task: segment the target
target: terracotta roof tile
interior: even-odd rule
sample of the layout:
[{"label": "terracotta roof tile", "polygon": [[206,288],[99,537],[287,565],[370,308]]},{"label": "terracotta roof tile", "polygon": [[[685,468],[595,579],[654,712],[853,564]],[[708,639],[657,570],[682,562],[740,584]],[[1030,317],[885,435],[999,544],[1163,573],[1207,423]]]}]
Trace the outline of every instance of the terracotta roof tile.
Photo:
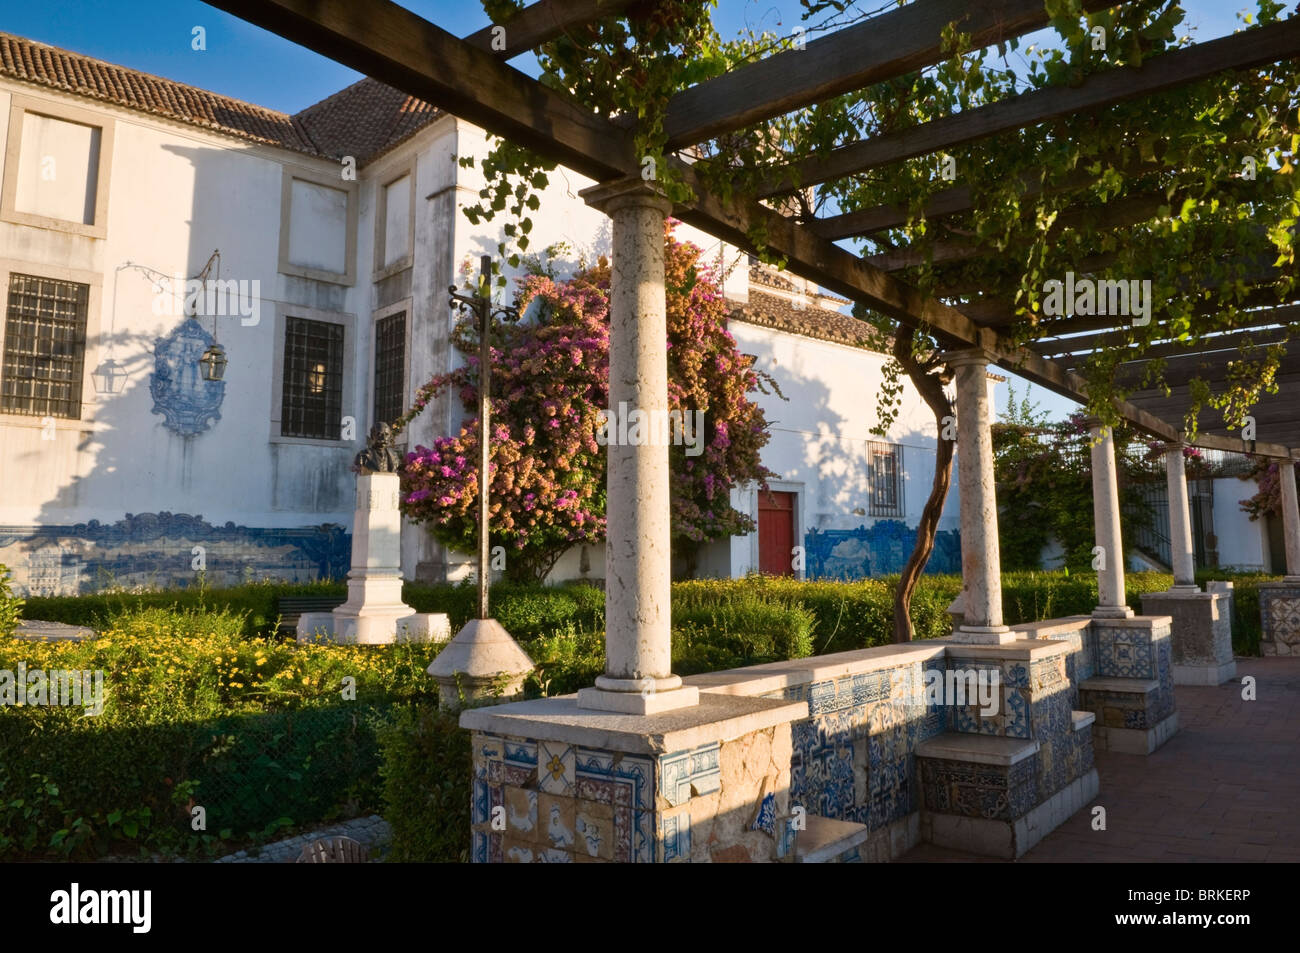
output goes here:
[{"label": "terracotta roof tile", "polygon": [[730,319],[813,338],[884,353],[888,351],[889,342],[881,337],[874,327],[849,315],[815,306],[796,309],[792,301],[784,297],[750,288],[748,305],[736,301]]},{"label": "terracotta roof tile", "polygon": [[293,119],[305,127],[319,153],[334,158],[351,155],[363,164],[413,135],[442,113],[436,107],[368,77],[293,115]]},{"label": "terracotta roof tile", "polygon": [[364,79],[292,116],[270,109],[0,31],[0,75],[249,140],[322,157],[355,156],[361,165],[405,140],[441,114],[435,107],[369,78]]}]

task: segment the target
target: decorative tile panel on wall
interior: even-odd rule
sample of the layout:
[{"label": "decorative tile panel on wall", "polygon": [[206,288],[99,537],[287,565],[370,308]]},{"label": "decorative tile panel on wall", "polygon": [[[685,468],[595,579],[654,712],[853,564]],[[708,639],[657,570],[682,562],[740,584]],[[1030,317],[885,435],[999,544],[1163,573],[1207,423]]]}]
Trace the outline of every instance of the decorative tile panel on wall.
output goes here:
[{"label": "decorative tile panel on wall", "polygon": [[77,525],[0,526],[0,562],[11,569],[15,591],[21,595],[76,595],[111,587],[183,587],[196,584],[192,548],[203,545],[207,585],[220,586],[267,579],[297,582],[346,576],[350,564],[351,536],[343,527],[333,524],[294,528],[250,528],[229,522],[217,527],[195,515],[164,513],[130,514],[111,525],[93,521]]},{"label": "decorative tile panel on wall", "polygon": [[864,824],[874,831],[915,812],[913,756],[916,745],[947,730],[947,709],[941,704],[929,706],[923,693],[925,664],[941,671],[942,658],[868,673],[855,673],[806,685],[805,697],[809,700],[810,718],[793,724],[790,802],[805,809],[808,814]]},{"label": "decorative tile panel on wall", "polygon": [[[914,547],[916,539],[916,529],[899,520],[881,520],[849,530],[830,529],[809,531],[805,536],[806,574],[809,579],[856,579],[901,572]],[[926,573],[960,573],[960,533],[954,529],[936,533],[933,553],[925,568]]]}]

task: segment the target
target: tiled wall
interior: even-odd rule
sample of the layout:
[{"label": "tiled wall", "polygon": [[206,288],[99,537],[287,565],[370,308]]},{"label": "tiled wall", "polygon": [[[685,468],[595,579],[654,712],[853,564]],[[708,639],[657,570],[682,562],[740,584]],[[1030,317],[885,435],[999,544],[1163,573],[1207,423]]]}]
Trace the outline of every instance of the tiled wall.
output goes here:
[{"label": "tiled wall", "polygon": [[350,564],[351,536],[342,526],[330,525],[287,528],[254,528],[229,523],[215,526],[194,515],[165,513],[127,514],[125,518],[109,525],[97,521],[69,526],[0,526],[0,564],[9,566],[15,591],[20,595],[77,595],[112,587],[170,588],[197,584],[194,547],[202,546],[206,585],[225,586],[268,579],[294,582],[345,577]]},{"label": "tiled wall", "polygon": [[790,726],[786,724],[758,730],[729,741],[711,743],[654,757],[475,732],[473,736],[472,840],[471,859],[475,862],[584,862],[659,863],[715,861],[773,861],[792,858],[790,841],[780,839],[789,813]]}]

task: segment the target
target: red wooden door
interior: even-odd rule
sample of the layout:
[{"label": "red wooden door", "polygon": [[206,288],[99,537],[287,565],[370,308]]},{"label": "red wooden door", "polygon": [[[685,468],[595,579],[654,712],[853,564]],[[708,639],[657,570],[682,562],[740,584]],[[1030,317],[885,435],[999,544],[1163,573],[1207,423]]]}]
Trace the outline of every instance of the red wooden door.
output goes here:
[{"label": "red wooden door", "polygon": [[759,540],[759,568],[762,573],[780,576],[794,576],[792,549],[795,544],[794,515],[795,494],[790,492],[774,492],[767,493],[760,491],[758,524]]}]

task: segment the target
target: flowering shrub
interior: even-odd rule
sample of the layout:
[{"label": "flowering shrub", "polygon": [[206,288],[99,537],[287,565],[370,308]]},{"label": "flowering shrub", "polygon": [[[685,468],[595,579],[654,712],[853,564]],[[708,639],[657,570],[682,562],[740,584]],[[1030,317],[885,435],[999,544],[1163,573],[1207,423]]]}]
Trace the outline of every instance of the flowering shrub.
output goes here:
[{"label": "flowering shrub", "polygon": [[9,580],[9,569],[0,563],[0,638],[11,634],[20,619],[24,600],[13,596]]},{"label": "flowering shrub", "polygon": [[[542,579],[569,546],[603,540],[605,529],[605,450],[597,441],[602,411],[608,409],[608,315],[609,265],[604,259],[565,282],[537,273],[520,281],[518,308],[535,312],[535,320],[497,324],[493,331],[492,365],[491,534],[493,543],[513,549],[508,571],[517,578]],[[673,239],[670,224],[666,239],[666,289],[670,410],[704,413],[703,453],[688,457],[686,445],[670,445],[672,527],[676,546],[689,557],[701,542],[754,530],[753,520],[730,505],[730,487],[751,480],[765,481],[769,474],[758,458],[769,438],[767,419],[747,395],[765,384],[725,328],[728,309],[715,273],[702,261],[699,247]],[[468,421],[458,433],[410,451],[403,469],[403,510],[414,520],[427,522],[436,538],[453,549],[473,552],[477,536],[478,420]],[[476,412],[478,396],[477,329],[464,322],[454,331],[454,342],[466,359],[462,367],[434,378],[419,391],[403,426],[441,393],[454,390],[469,413]]]}]

